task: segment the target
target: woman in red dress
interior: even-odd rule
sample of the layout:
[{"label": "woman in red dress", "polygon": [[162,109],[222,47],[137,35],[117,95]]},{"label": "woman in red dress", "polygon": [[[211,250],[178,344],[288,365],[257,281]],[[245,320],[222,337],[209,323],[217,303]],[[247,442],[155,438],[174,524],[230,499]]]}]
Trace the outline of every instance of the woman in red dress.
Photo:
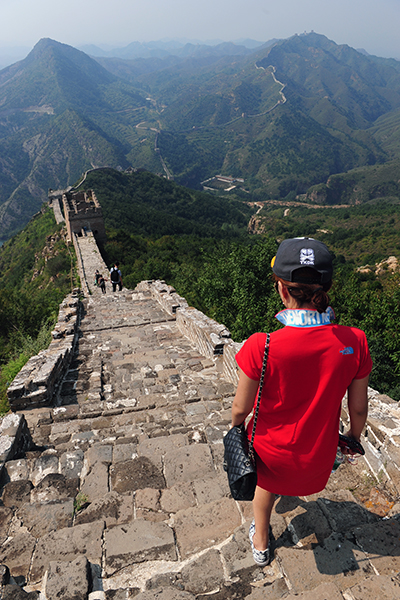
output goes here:
[{"label": "woman in red dress", "polygon": [[[321,491],[327,483],[336,455],[342,398],[347,390],[350,427],[347,435],[359,441],[366,420],[368,403],[367,396],[368,379],[372,364],[365,335],[360,329],[332,324],[334,314],[327,295],[332,283],[332,258],[325,244],[309,238],[295,238],[283,241],[272,263],[276,288],[285,307],[276,317],[285,327],[271,334],[269,354],[254,441],[254,446],[257,456],[257,486],[253,502],[254,518],[249,533],[254,560],[261,566],[269,564],[271,557],[269,530],[270,517],[276,495],[304,496]],[[232,426],[240,425],[251,412],[257,395],[266,338],[266,333],[255,333],[245,342],[236,357],[240,372],[238,387],[232,407]],[[253,423],[251,418],[247,428],[250,437]]]}]

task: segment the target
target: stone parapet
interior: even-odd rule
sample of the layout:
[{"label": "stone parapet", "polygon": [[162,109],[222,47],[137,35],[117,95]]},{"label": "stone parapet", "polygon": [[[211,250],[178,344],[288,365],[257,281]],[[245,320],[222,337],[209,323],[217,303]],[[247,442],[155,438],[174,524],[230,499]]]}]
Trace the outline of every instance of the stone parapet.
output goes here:
[{"label": "stone parapet", "polygon": [[236,363],[235,356],[242,346],[244,342],[238,343],[231,340],[225,344],[223,352],[223,375],[226,380],[229,381],[235,385],[237,385],[239,379],[238,368]]},{"label": "stone parapet", "polygon": [[146,280],[139,283],[134,290],[134,297],[139,293],[148,293],[152,297],[159,302],[163,309],[170,315],[176,315],[178,309],[188,308],[188,304],[185,298],[176,293],[175,289],[171,286],[167,285],[164,280]]},{"label": "stone parapet", "polygon": [[0,419],[0,482],[1,482],[4,465],[6,462],[12,460],[16,454],[21,454],[31,449],[32,441],[24,415],[8,414],[2,419]]},{"label": "stone parapet", "polygon": [[139,283],[134,292],[150,292],[152,297],[158,301],[166,312],[171,315],[176,315],[177,326],[180,332],[186,337],[196,346],[200,353],[208,358],[213,358],[219,355],[223,355],[224,346],[230,339],[231,335],[229,331],[225,326],[218,323],[193,307],[190,307],[185,299],[177,294],[174,288],[159,280],[150,280]]},{"label": "stone parapet", "polygon": [[[72,238],[77,259],[78,266],[78,270],[82,289],[85,296],[89,296],[90,292],[86,275],[85,267],[79,242],[76,235],[73,233]],[[96,247],[97,249],[97,244]]]},{"label": "stone parapet", "polygon": [[69,366],[77,337],[77,327],[79,322],[80,304],[77,291],[73,291],[60,305],[58,321],[52,333],[53,339],[48,348],[30,359],[17,375],[7,390],[7,394],[11,410],[16,411],[30,409],[53,404],[55,395]]},{"label": "stone parapet", "polygon": [[[369,412],[365,429],[361,441],[366,453],[365,458],[371,470],[377,479],[387,481],[388,485],[394,487],[394,493],[400,495],[400,408],[399,403],[369,387],[368,389]],[[345,428],[349,425],[349,418],[347,410],[347,402],[343,402],[342,417],[342,422]]]}]

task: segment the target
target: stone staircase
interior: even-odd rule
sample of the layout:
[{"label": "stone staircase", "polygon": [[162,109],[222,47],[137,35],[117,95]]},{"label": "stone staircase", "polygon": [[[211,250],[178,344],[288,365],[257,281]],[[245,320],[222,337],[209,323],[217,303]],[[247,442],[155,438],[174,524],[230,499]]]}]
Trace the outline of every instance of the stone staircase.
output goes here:
[{"label": "stone staircase", "polygon": [[323,493],[305,498],[279,497],[272,516],[274,561],[262,570],[253,563],[248,538],[248,527],[252,517],[251,503],[232,501],[222,466],[223,437],[229,426],[234,385],[225,378],[220,355],[206,356],[179,330],[174,312],[165,310],[144,284],[135,291],[110,292],[110,283],[104,296],[92,283],[95,269],[106,270],[91,236],[77,240],[82,263],[81,276],[91,293],[83,300],[78,339],[71,364],[59,389],[55,407],[44,406],[6,417],[0,429],[5,439],[19,417],[32,438],[24,450],[4,462],[0,508],[0,598],[79,600],[125,599],[150,600],[238,599],[369,600],[400,599],[400,511],[395,488],[388,480],[377,480],[362,457],[354,464],[345,463],[334,473]]}]

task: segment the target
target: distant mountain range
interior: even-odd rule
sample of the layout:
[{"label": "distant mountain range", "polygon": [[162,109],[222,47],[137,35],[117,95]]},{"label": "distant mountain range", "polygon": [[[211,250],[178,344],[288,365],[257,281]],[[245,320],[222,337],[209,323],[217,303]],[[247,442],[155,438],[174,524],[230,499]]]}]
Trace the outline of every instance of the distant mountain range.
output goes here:
[{"label": "distant mountain range", "polygon": [[213,46],[182,44],[181,48],[152,48],[167,54],[132,58],[135,52],[152,52],[151,45],[132,44],[124,49],[126,58],[97,56],[96,60],[81,51],[49,39],[42,39],[25,59],[0,71],[0,239],[4,239],[22,227],[47,197],[47,188],[58,189],[75,184],[86,170],[106,166],[123,169],[131,166],[170,176],[183,185],[200,189],[200,182],[220,173],[245,180],[235,191],[238,197],[259,199],[305,193],[313,185],[326,183],[330,176],[356,168],[400,160],[400,62],[366,55],[345,45],[340,46],[320,35],[311,33],[252,47],[248,40],[240,44],[224,43]]},{"label": "distant mountain range", "polygon": [[[86,45],[78,47],[80,50],[93,57],[101,57],[129,59],[144,58],[164,58],[168,56],[188,57],[189,56],[205,56],[245,55],[250,53],[255,49],[264,46],[264,43],[249,39],[245,39],[234,42],[224,42],[220,41],[212,43],[204,43],[196,41],[189,41],[181,42],[176,40],[147,42],[133,42],[124,47],[118,48],[104,49],[94,45]],[[278,40],[272,40],[266,43],[270,45]]]}]

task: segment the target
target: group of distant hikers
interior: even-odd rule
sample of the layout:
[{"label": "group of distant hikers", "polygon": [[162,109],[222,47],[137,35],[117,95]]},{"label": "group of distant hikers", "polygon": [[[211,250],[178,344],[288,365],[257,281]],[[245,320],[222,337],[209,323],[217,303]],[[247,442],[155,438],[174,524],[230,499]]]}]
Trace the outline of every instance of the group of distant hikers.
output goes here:
[{"label": "group of distant hikers", "polygon": [[[120,263],[116,262],[110,271],[110,279],[112,286],[113,290],[111,291],[116,292],[117,286],[121,292],[123,285],[121,272],[119,268],[119,264]],[[109,279],[105,279],[103,275],[96,269],[95,276],[95,285],[99,287],[104,295],[106,292],[106,282]]]}]

